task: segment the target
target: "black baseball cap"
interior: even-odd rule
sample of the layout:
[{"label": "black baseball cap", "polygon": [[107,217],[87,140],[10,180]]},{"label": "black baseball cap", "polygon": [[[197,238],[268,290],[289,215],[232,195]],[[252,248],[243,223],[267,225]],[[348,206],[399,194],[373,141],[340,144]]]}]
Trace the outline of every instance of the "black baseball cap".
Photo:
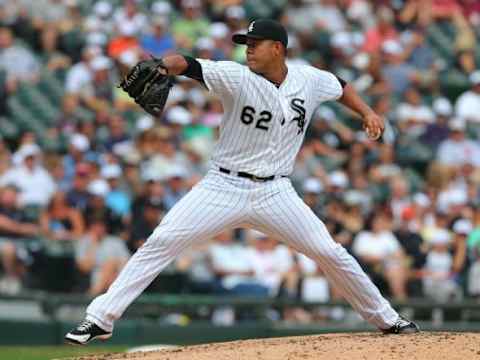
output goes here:
[{"label": "black baseball cap", "polygon": [[247,41],[247,38],[280,41],[286,48],[288,43],[288,37],[286,29],[278,22],[274,20],[270,19],[258,19],[253,21],[249,24],[248,29],[246,34],[234,34],[232,37],[232,41],[235,43],[244,45]]}]

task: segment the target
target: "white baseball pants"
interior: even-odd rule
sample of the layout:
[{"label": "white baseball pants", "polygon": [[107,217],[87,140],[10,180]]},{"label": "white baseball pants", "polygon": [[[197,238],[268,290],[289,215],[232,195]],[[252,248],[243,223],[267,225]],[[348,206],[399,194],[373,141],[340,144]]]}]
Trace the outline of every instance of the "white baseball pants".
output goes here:
[{"label": "white baseball pants", "polygon": [[277,238],[316,261],[324,272],[329,282],[337,288],[343,296],[362,317],[376,327],[384,329],[394,324],[398,315],[360,267],[356,260],[341,246],[332,239],[325,226],[297,194],[288,178],[280,178],[266,182],[255,182],[247,179],[210,170],[206,176],[171,209],[145,243],[131,258],[106,293],[95,298],[87,309],[87,318],[108,331],[113,330],[114,321],[120,318],[126,309],[170,262],[186,248],[194,242],[207,240],[227,229],[245,226],[254,228]]}]

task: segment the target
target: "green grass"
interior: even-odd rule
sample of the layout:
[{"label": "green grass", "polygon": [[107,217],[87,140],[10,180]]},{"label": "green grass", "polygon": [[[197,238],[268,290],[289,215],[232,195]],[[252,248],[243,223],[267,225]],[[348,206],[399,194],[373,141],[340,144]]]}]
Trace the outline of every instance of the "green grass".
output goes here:
[{"label": "green grass", "polygon": [[75,346],[59,346],[55,347],[51,346],[0,346],[0,360],[44,360],[59,359],[79,356],[87,354],[121,352],[127,349],[125,346],[112,346],[108,347],[94,346],[85,347]]}]

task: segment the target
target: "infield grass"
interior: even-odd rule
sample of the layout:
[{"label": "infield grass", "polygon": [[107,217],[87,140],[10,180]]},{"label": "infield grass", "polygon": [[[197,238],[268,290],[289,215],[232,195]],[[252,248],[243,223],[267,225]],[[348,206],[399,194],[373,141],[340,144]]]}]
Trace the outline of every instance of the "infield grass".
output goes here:
[{"label": "infield grass", "polygon": [[69,358],[88,354],[120,352],[127,350],[127,346],[108,346],[110,347],[96,346],[81,347],[79,346],[0,346],[0,360],[47,360]]}]

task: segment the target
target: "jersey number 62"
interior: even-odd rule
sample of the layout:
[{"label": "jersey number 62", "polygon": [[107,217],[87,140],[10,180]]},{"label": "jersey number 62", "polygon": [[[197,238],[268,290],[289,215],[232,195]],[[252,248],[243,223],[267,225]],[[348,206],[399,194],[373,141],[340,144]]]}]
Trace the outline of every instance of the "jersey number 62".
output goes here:
[{"label": "jersey number 62", "polygon": [[256,128],[266,131],[269,129],[268,124],[272,118],[272,113],[265,110],[259,113],[259,117],[255,121],[256,109],[250,106],[245,106],[242,110],[240,117],[243,124],[249,125],[255,122],[255,129]]}]

